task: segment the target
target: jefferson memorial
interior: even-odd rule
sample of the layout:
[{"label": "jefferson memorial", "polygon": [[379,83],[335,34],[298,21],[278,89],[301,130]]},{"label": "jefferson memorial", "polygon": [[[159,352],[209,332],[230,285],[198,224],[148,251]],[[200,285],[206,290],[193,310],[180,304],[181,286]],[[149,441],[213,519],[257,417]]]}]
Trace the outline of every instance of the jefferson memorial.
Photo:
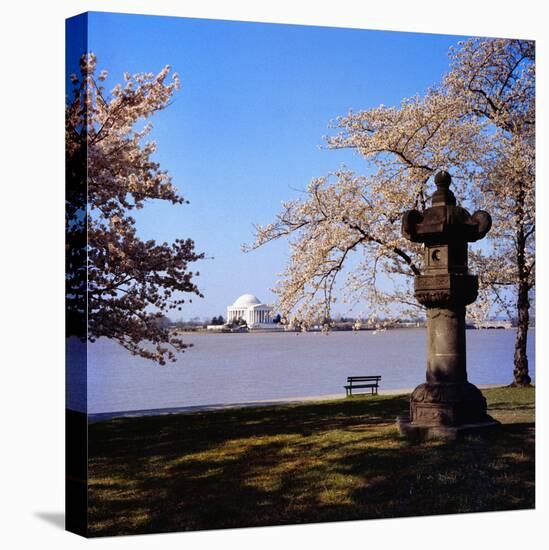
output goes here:
[{"label": "jefferson memorial", "polygon": [[227,322],[229,323],[234,320],[243,319],[249,328],[259,328],[265,325],[273,326],[273,322],[271,318],[272,308],[265,304],[261,303],[257,297],[251,294],[244,294],[237,299],[233,304],[227,307]]}]

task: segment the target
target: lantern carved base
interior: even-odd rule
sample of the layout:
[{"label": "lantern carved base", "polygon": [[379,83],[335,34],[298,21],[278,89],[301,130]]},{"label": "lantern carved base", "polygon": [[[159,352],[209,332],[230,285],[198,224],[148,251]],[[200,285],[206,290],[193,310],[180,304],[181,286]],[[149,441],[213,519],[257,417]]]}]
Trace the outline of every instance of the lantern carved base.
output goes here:
[{"label": "lantern carved base", "polygon": [[397,418],[397,423],[400,433],[411,439],[421,440],[435,438],[455,439],[461,435],[482,432],[498,427],[499,423],[487,414],[486,400],[478,388],[468,382],[460,383],[423,383],[413,391],[410,402],[410,414]]}]

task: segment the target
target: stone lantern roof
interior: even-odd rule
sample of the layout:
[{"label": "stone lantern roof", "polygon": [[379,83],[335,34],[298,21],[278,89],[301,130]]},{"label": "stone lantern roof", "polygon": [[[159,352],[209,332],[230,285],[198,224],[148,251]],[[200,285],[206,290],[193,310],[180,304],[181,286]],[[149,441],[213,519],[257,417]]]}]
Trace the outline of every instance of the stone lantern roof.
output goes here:
[{"label": "stone lantern roof", "polygon": [[455,194],[449,189],[451,182],[451,176],[447,171],[436,173],[435,182],[437,189],[432,196],[432,206],[421,213],[416,210],[407,211],[403,216],[402,225],[402,232],[405,237],[413,242],[421,242],[427,244],[446,244],[452,242],[472,242],[482,239],[490,230],[492,223],[491,217],[487,212],[480,210],[471,215],[466,209],[456,204]]}]

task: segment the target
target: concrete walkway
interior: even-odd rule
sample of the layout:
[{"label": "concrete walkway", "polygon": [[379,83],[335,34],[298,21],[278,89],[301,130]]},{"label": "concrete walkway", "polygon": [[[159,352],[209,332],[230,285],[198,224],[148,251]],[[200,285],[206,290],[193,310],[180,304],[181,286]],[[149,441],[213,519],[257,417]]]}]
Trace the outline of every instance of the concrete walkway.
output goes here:
[{"label": "concrete walkway", "polygon": [[[98,413],[92,413],[88,415],[88,423],[91,423],[119,418],[189,413],[255,407],[328,401],[340,399],[346,399],[345,394],[339,393],[316,396],[307,396],[266,400],[260,400],[252,402],[226,403],[155,409]],[[379,395],[406,395],[412,392],[413,388],[379,390]],[[500,384],[487,384],[476,386],[480,389],[486,389],[500,387],[504,387]]]}]

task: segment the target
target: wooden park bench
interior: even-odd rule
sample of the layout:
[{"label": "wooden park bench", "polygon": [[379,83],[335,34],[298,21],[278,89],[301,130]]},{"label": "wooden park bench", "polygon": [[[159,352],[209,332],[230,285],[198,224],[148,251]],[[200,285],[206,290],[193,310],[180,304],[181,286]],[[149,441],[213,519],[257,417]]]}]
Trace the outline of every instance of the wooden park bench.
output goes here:
[{"label": "wooden park bench", "polygon": [[377,394],[380,380],[381,380],[381,376],[377,375],[374,376],[353,376],[347,377],[347,383],[344,387],[346,391],[346,396],[352,396],[353,389],[364,388],[371,388],[371,394]]}]

